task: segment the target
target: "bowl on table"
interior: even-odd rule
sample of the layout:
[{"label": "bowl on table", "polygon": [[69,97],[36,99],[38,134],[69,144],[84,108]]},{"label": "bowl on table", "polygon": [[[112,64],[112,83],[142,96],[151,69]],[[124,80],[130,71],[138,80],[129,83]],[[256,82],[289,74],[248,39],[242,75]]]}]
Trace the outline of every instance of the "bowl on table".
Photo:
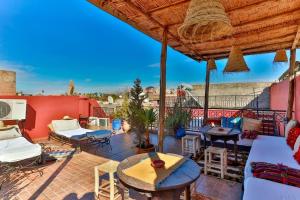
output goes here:
[{"label": "bowl on table", "polygon": [[165,162],[163,160],[157,159],[156,160],[152,160],[151,165],[152,167],[157,168],[163,168],[165,166]]}]

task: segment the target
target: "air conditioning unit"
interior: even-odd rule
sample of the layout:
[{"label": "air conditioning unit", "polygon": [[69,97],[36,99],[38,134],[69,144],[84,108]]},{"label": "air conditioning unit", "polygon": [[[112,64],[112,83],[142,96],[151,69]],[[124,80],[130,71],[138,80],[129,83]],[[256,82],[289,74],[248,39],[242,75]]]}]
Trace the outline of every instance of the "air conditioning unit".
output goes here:
[{"label": "air conditioning unit", "polygon": [[99,126],[106,127],[106,128],[109,127],[110,120],[108,119],[110,118],[98,118],[98,120]]},{"label": "air conditioning unit", "polygon": [[110,124],[109,118],[103,118],[93,117],[89,117],[89,123],[87,124],[94,126],[99,126],[107,128],[109,127],[109,122]]},{"label": "air conditioning unit", "polygon": [[26,119],[26,100],[22,99],[0,99],[0,120],[22,120]]}]

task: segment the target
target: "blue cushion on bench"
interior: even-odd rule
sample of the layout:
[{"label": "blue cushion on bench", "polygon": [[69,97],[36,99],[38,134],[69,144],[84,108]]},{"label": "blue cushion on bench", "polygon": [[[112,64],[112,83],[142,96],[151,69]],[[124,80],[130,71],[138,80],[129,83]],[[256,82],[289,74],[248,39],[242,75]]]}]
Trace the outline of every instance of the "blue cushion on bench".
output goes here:
[{"label": "blue cushion on bench", "polygon": [[235,117],[221,117],[221,126],[224,128],[232,128],[236,129],[241,130],[242,119],[239,117],[233,118]]}]

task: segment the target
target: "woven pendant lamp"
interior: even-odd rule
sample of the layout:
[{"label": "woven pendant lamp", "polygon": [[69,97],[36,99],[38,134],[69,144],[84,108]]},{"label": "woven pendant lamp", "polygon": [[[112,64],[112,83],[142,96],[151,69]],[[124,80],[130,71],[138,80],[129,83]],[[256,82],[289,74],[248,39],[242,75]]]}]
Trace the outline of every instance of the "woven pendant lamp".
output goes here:
[{"label": "woven pendant lamp", "polygon": [[288,58],[285,50],[283,49],[279,49],[281,50],[277,50],[274,58],[273,62],[288,62]]},{"label": "woven pendant lamp", "polygon": [[244,59],[243,54],[240,48],[236,46],[232,46],[228,59],[228,61],[225,68],[223,72],[225,73],[236,72],[246,72],[250,71]]},{"label": "woven pendant lamp", "polygon": [[233,31],[233,28],[230,21],[220,0],[191,0],[189,7],[187,11],[186,17],[182,25],[179,27],[178,32],[179,36],[184,39],[194,41],[201,41],[217,39],[222,37],[231,35]]},{"label": "woven pendant lamp", "polygon": [[215,61],[215,59],[211,58],[207,61],[207,66],[210,71],[212,70],[216,70],[217,68]]}]

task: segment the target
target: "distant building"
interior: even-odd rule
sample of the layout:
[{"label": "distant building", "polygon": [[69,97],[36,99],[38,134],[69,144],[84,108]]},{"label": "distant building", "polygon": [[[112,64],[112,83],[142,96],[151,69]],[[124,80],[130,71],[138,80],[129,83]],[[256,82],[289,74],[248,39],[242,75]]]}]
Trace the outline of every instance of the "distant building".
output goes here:
[{"label": "distant building", "polygon": [[0,95],[4,96],[5,95],[11,96],[12,95],[16,95],[16,72],[10,71],[0,70]]}]

